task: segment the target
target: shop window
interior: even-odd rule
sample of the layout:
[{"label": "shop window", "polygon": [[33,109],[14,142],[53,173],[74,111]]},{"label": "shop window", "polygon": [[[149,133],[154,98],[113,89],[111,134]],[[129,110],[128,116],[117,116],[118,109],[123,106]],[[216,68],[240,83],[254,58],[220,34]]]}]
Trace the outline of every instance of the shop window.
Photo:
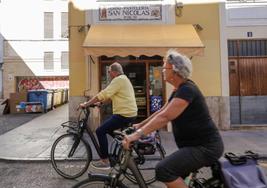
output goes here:
[{"label": "shop window", "polygon": [[149,88],[150,106],[150,114],[153,113],[161,108],[163,104],[163,92],[162,88],[163,88],[161,69],[162,66],[161,66],[158,64],[154,65],[150,65],[149,70]]},{"label": "shop window", "polygon": [[[158,56],[149,57],[145,56],[141,56],[137,58],[133,56],[121,57],[111,57],[102,56],[100,59],[101,70],[100,75],[100,88],[103,89],[109,84],[108,71],[108,66],[116,61],[120,63],[123,67],[124,72],[132,83],[135,93],[136,100],[138,108],[138,114],[137,121],[140,121],[146,118],[151,114],[158,110],[163,106],[164,92],[165,91],[162,80],[162,75],[161,71],[162,63],[162,57]],[[101,116],[102,121],[106,119],[112,113],[112,109],[111,105],[107,105],[102,109]]]}]

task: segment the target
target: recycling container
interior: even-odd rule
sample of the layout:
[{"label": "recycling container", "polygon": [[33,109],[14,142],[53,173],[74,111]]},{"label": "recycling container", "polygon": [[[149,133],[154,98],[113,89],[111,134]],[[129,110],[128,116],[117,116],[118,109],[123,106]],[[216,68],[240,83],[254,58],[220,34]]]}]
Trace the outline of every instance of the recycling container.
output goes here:
[{"label": "recycling container", "polygon": [[48,112],[46,111],[52,109],[52,92],[51,92],[47,90],[29,90],[28,93],[28,102],[39,102],[43,105],[44,111],[44,112]]}]

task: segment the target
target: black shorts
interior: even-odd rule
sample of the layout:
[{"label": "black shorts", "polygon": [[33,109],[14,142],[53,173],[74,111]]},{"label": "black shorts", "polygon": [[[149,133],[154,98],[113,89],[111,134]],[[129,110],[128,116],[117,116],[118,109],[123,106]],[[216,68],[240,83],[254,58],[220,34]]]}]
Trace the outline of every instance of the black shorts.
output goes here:
[{"label": "black shorts", "polygon": [[223,144],[221,138],[219,141],[207,144],[203,146],[186,147],[182,148],[168,156],[157,164],[156,169],[156,177],[158,181],[165,182],[171,182],[175,180],[179,177],[183,178],[187,177],[190,173],[195,171],[205,166],[209,166],[216,162],[220,158],[223,153]]}]

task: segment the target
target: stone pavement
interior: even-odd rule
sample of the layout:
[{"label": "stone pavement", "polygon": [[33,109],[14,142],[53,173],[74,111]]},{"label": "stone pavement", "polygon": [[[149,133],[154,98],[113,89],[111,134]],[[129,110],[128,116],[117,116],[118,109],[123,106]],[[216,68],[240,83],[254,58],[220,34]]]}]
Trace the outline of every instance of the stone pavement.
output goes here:
[{"label": "stone pavement", "polygon": [[[68,120],[68,104],[64,105],[46,113],[28,122],[23,125],[8,132],[4,134],[0,135],[0,159],[5,160],[50,160],[50,150],[53,143],[57,137],[66,132],[66,129],[61,128],[60,124]],[[221,131],[225,145],[225,151],[238,152],[242,152],[246,150],[252,150],[260,153],[267,154],[267,128],[260,128],[262,129],[237,130]],[[163,145],[167,153],[168,154],[172,153],[176,147],[171,133],[167,132],[163,132],[161,133]],[[94,151],[94,159],[98,158]]]}]

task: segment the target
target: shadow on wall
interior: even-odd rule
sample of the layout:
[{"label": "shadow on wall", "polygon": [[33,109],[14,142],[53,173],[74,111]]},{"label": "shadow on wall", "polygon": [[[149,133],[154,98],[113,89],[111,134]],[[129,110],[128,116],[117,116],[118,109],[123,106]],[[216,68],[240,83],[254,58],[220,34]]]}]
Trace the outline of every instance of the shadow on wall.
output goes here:
[{"label": "shadow on wall", "polygon": [[3,62],[4,62],[3,67],[3,88],[4,98],[9,98],[10,93],[18,91],[17,82],[17,77],[22,76],[35,76],[24,60],[23,60],[12,46],[10,42],[5,40],[4,39]]},{"label": "shadow on wall", "polygon": [[2,68],[3,64],[3,43],[4,39],[2,34],[0,31],[0,99],[3,98],[3,66]]},{"label": "shadow on wall", "polygon": [[[69,88],[69,76],[39,76],[34,73],[31,69],[30,65],[27,64],[21,56],[17,53],[15,48],[12,46],[12,42],[15,45],[21,46],[20,41],[4,41],[4,56],[3,61],[4,59],[3,70],[3,84],[4,98],[9,98],[9,94],[11,93],[30,90],[43,89],[54,89]],[[44,62],[42,54],[40,58],[36,58],[32,57],[26,60],[32,64],[39,64],[41,68]],[[30,42],[29,47],[36,45],[36,44]],[[54,57],[51,62],[54,64]]]}]

